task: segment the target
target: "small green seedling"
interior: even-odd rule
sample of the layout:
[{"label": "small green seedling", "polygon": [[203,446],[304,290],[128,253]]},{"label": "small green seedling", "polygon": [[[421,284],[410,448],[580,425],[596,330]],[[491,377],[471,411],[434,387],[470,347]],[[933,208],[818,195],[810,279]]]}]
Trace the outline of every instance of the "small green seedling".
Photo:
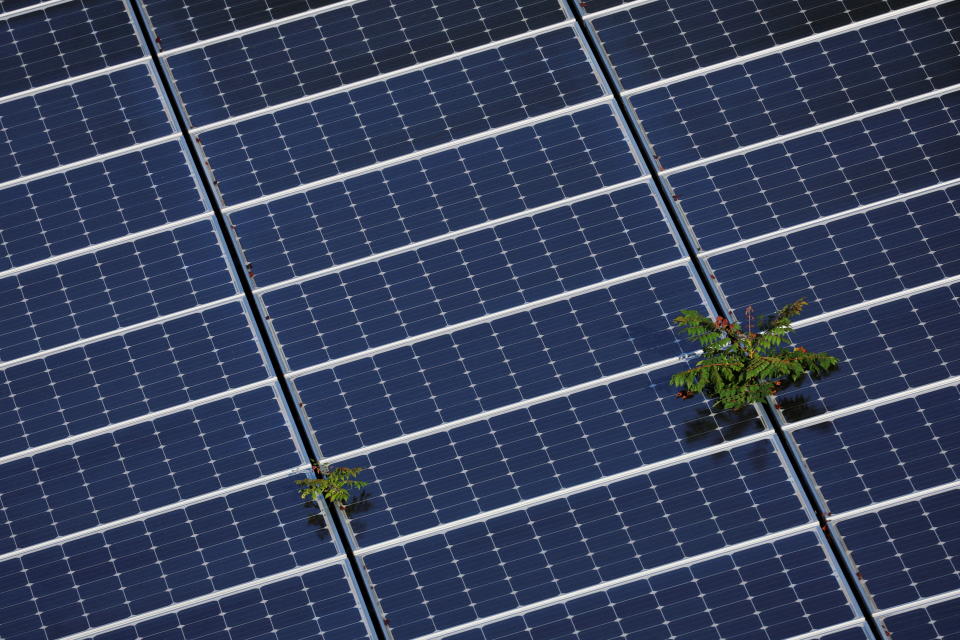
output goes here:
[{"label": "small green seedling", "polygon": [[684,310],[673,322],[685,329],[689,339],[699,343],[703,351],[702,357],[694,368],[674,374],[669,383],[682,389],[676,396],[686,400],[700,393],[717,401],[719,407],[725,409],[738,409],[750,403],[761,401],[777,393],[788,379],[797,383],[805,374],[822,375],[838,365],[837,359],[824,353],[811,353],[802,347],[782,346],[789,343],[788,335],[792,330],[791,319],[799,315],[807,303],[801,299],[782,308],[754,332],[752,307],[746,309],[747,329],[743,329],[740,323],[731,323],[721,315],[713,321],[696,311]]},{"label": "small green seedling", "polygon": [[361,467],[332,467],[326,464],[312,462],[313,469],[320,477],[316,479],[298,479],[295,484],[303,487],[300,491],[300,498],[309,498],[318,502],[322,498],[332,505],[343,508],[350,497],[350,489],[363,489],[368,483],[364,481],[354,479],[365,469]]}]

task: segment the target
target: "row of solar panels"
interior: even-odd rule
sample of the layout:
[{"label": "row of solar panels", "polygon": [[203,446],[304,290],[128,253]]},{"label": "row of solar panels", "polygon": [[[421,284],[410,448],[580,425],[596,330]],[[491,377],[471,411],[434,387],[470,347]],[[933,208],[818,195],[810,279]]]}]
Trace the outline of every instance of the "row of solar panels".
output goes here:
[{"label": "row of solar panels", "polygon": [[305,476],[307,452],[299,438],[210,207],[130,10],[124,3],[98,1],[3,5],[3,18],[0,118],[4,148],[2,174],[2,341],[3,378],[0,514],[0,596],[4,613],[0,633],[5,638],[60,638],[107,634],[111,637],[198,637],[220,632],[237,638],[275,628],[293,637],[370,638],[369,616],[326,509],[302,503],[292,482]]},{"label": "row of solar panels", "polygon": [[[738,3],[683,13],[674,3],[638,3],[624,11],[616,3],[588,2],[581,6],[597,15],[590,21],[648,150],[715,290],[732,314],[748,306],[763,314],[803,295],[816,315],[800,322],[796,342],[840,356],[841,370],[778,400],[778,416],[852,576],[884,634],[896,638],[943,638],[952,635],[957,619],[957,478],[953,471],[956,448],[947,432],[957,416],[956,341],[948,334],[956,314],[956,175],[956,89],[960,3],[922,3],[888,20],[881,3],[844,4],[845,15],[830,14],[839,4],[809,5],[808,25],[790,25],[790,9],[805,3],[778,3],[748,8]],[[867,18],[868,22],[820,37],[817,17],[823,21]],[[641,48],[635,34],[645,32]],[[766,41],[764,31],[779,35]]]},{"label": "row of solar panels", "polygon": [[[661,368],[664,364],[675,366],[682,349],[669,337],[667,319],[683,306],[700,306],[706,302],[690,266],[672,264],[682,257],[674,230],[664,216],[662,205],[650,189],[649,182],[638,179],[644,172],[634,150],[631,149],[628,134],[609,103],[569,110],[568,113],[557,118],[543,118],[540,125],[520,127],[495,136],[481,138],[467,145],[453,147],[439,154],[419,156],[407,164],[396,164],[375,172],[363,172],[353,182],[337,181],[318,190],[258,205],[259,213],[248,213],[250,223],[275,228],[262,235],[278,235],[274,219],[292,217],[290,211],[305,211],[305,214],[296,214],[309,221],[313,216],[308,207],[321,205],[325,213],[330,211],[330,203],[336,194],[344,200],[344,214],[334,214],[346,224],[339,260],[319,253],[315,243],[302,250],[315,262],[303,269],[279,275],[269,285],[294,275],[309,274],[332,265],[346,263],[398,247],[409,242],[421,241],[444,234],[443,243],[426,243],[415,252],[399,253],[373,263],[371,260],[348,270],[331,271],[321,278],[301,280],[291,287],[277,287],[263,297],[266,312],[274,319],[274,333],[282,346],[287,365],[296,370],[334,359],[337,363],[293,379],[304,405],[304,411],[313,426],[324,453],[345,456],[358,446],[375,447],[369,454],[371,472],[377,474],[376,497],[369,500],[374,507],[367,513],[356,513],[350,517],[358,542],[367,545],[424,529],[423,524],[456,522],[485,510],[507,507],[516,520],[520,507],[509,507],[515,500],[555,494],[563,488],[597,480],[623,471],[633,475],[636,484],[637,472],[630,469],[741,435],[760,426],[751,416],[729,418],[733,424],[723,425],[724,418],[712,415],[707,407],[699,407],[699,416],[690,407],[684,407],[685,417],[678,417],[667,437],[663,437],[664,424],[637,425],[633,418],[631,428],[636,428],[639,435],[630,435],[629,446],[636,448],[636,441],[643,441],[644,451],[627,453],[623,443],[603,441],[618,429],[605,428],[599,421],[589,429],[576,418],[575,408],[543,407],[549,414],[538,412],[530,400],[561,391],[558,402],[571,402],[581,394],[568,396],[561,394],[585,385],[593,387],[582,394],[596,393],[600,389],[609,389],[611,406],[618,415],[623,410],[622,402],[636,402],[637,400],[624,401],[614,397],[615,384],[622,383],[628,389],[630,384],[658,402],[663,390],[662,374],[670,370]],[[73,291],[65,287],[78,282],[67,278],[75,277],[74,271],[45,265],[45,271],[21,271],[17,277],[32,276],[11,286],[12,291],[32,286],[24,303],[28,309],[35,298],[38,311],[53,307],[54,311],[43,318],[52,322],[55,317],[62,316],[65,304],[84,319],[70,327],[42,322],[28,331],[17,330],[12,344],[16,355],[36,353],[39,350],[169,313],[177,305],[199,304],[201,291],[194,290],[172,302],[149,284],[153,261],[163,262],[166,259],[160,254],[148,254],[148,259],[123,261],[123,249],[104,257],[115,265],[118,275],[122,273],[118,285],[106,275],[83,281],[81,296],[55,294],[56,302],[49,295],[57,290]],[[372,572],[382,602],[391,602],[385,609],[393,624],[395,637],[413,637],[430,627],[458,624],[468,619],[484,618],[490,611],[506,611],[497,607],[517,607],[517,603],[527,603],[520,598],[497,593],[496,587],[481,589],[469,584],[462,595],[455,597],[444,580],[450,577],[443,574],[451,568],[444,566],[421,578],[413,557],[407,559],[408,566],[395,566],[392,558],[386,555],[382,569],[374,571],[379,554],[363,555]],[[390,483],[392,475],[397,475],[398,467],[409,463],[410,455],[422,447],[431,450],[436,437],[452,437],[461,430],[465,435],[479,431],[494,434],[485,440],[472,440],[464,451],[476,455],[479,467],[485,466],[483,453],[500,455],[510,426],[531,427],[538,446],[533,447],[533,452],[524,449],[527,445],[518,443],[516,470],[507,475],[513,478],[506,485],[502,476],[489,468],[471,472],[469,467],[463,470],[465,490],[436,497],[427,489],[428,499],[423,496],[424,489],[402,481]],[[939,368],[917,365],[901,367],[897,359],[879,371],[873,371],[876,356],[868,351],[873,345],[847,345],[851,341],[830,337],[840,341],[852,364],[859,355],[870,372],[869,377],[853,374],[835,383],[833,378],[811,389],[830,410],[856,404],[862,400],[935,381],[952,374],[949,348],[941,355]],[[116,346],[97,348],[94,353],[61,355],[58,353],[44,359],[42,369],[53,366],[66,373],[50,376],[49,384],[30,373],[29,365],[40,360],[28,360],[22,366],[29,368],[17,372],[17,380],[28,378],[41,386],[24,387],[31,398],[38,397],[36,389],[50,387],[57,404],[73,411],[67,420],[72,430],[75,424],[78,432],[100,428],[102,419],[88,413],[88,400],[84,396],[63,397],[55,385],[72,378],[76,371],[77,358],[92,361],[93,356],[111,370],[120,360],[111,354],[117,352]],[[139,415],[144,401],[149,411],[183,402],[179,391],[173,390],[161,370],[144,379],[149,383],[141,391],[133,392],[121,384],[107,385],[107,392],[96,391],[108,402],[101,413],[107,412],[109,422],[122,417]],[[567,226],[567,233],[574,233],[565,239],[561,234],[555,242],[547,229],[562,214],[574,218],[601,209],[609,212],[610,204],[616,204],[617,221],[597,231],[599,253],[591,247],[589,258],[575,255],[581,237],[590,241],[586,222]],[[438,96],[446,90],[454,102],[442,103],[436,98],[432,107],[438,110],[443,123],[448,124],[450,115],[465,114],[469,118],[470,110],[482,109],[492,103],[458,102],[455,84],[446,84],[472,69],[464,64],[468,58],[461,58],[455,67],[438,70],[437,85],[426,84],[430,91],[439,89]],[[346,116],[348,112],[334,111],[332,124],[337,132],[344,123],[357,116],[364,131],[384,130],[388,135],[398,120],[384,120],[357,108],[358,100],[371,100],[363,109],[382,111],[378,97],[367,84],[357,95],[349,95],[354,116]],[[122,142],[116,136],[116,129],[106,123],[101,130],[92,127],[88,139],[93,141],[94,152],[83,150],[90,149],[92,143],[68,141],[54,150],[59,158],[59,153],[70,152],[69,159],[84,157],[83,153],[101,153],[100,149],[112,150],[110,145],[136,142],[134,134],[124,133]],[[625,566],[604,574],[602,561],[591,570],[582,566],[559,569],[555,573],[559,586],[563,574],[563,586],[552,587],[557,593],[573,592],[599,577],[606,580],[617,572],[644,570],[645,565]],[[260,122],[253,123],[248,141],[268,145],[249,157],[256,161],[264,160],[265,169],[275,175],[277,171],[277,157],[270,156],[270,144],[277,132],[289,132],[299,141],[303,130],[296,128],[295,119],[271,124],[267,129],[256,129]],[[15,405],[20,415],[37,416],[37,421],[29,424],[29,433],[20,435],[32,436],[36,432],[35,440],[26,441],[32,446],[66,434],[64,424],[56,422],[57,417],[48,417],[51,403],[29,410]],[[395,223],[382,242],[371,242],[366,230],[397,220],[396,213],[385,213],[390,200],[396,200],[399,193],[408,190],[411,204],[409,220],[421,219],[426,228],[415,233],[408,226],[408,215],[403,215],[401,224]],[[467,210],[463,220],[452,223],[437,219],[436,213],[429,220],[430,209],[423,209],[435,197],[434,211],[439,211],[438,205],[444,205],[446,214],[451,213],[451,204],[464,202],[464,194],[482,184],[478,180],[489,180],[491,198],[475,200],[479,210],[471,214],[468,207],[457,204],[456,211]],[[124,315],[124,304],[116,301],[104,303],[102,297],[93,302],[100,314],[106,312],[106,319],[79,314],[86,309],[80,299],[131,285],[132,314]],[[923,312],[933,311],[933,316],[924,319],[924,322],[945,318],[956,304],[951,292],[946,287],[921,299]],[[50,108],[50,123],[69,125],[71,132],[76,131],[76,117],[63,116],[55,104],[57,97],[42,103],[35,96],[28,114],[43,114]],[[407,596],[409,584],[402,580],[409,575],[423,580],[420,590],[426,590],[430,579],[436,586],[419,604],[415,600],[390,600],[390,594],[395,592]],[[536,448],[547,451],[549,443],[543,442],[543,435],[551,428],[568,427],[562,416],[564,413],[575,418],[572,421],[584,436],[568,430],[556,432],[559,438],[568,438],[555,443],[555,452],[536,454]],[[877,308],[883,318],[891,320],[891,327],[897,328],[909,321],[912,308],[903,308],[903,304]],[[864,318],[842,316],[843,326],[859,337],[864,333],[857,326],[872,326],[874,308],[871,306],[861,312]],[[890,331],[880,331],[890,347],[899,347],[915,357],[917,350],[916,335],[890,336]],[[539,237],[528,236],[516,255],[503,262],[518,225],[528,224]],[[341,157],[331,151],[333,162],[346,162],[343,168],[367,161],[366,151],[344,148]],[[413,80],[399,75],[396,85],[383,88],[388,92],[391,105],[405,90],[416,96]],[[492,225],[473,234],[450,234],[448,233],[497,218],[514,215],[505,225]],[[526,596],[538,602],[554,593],[535,580],[543,580],[543,573],[530,577],[534,582]],[[450,135],[468,136],[498,124],[496,119],[485,124],[486,119],[465,122],[467,128]],[[476,558],[472,570],[480,572],[477,584],[490,584],[489,558]],[[542,569],[536,564],[536,556],[521,555],[520,569],[512,568],[507,576]],[[423,559],[431,567],[435,563],[437,538],[425,538],[424,547],[414,551],[435,560]],[[547,206],[574,194],[591,193],[603,188],[603,193],[564,204],[565,210]],[[410,340],[431,331],[440,331],[438,336],[396,348],[383,348],[400,340]],[[847,617],[826,618],[811,624],[810,629],[841,622],[856,617],[847,604]],[[264,252],[265,260],[252,260],[248,251],[249,268],[260,282],[260,265],[271,261],[270,249]],[[391,464],[374,462],[376,456],[396,455],[391,449],[398,449],[408,461]],[[839,319],[829,318],[822,323],[810,323],[808,343],[816,336],[814,327],[823,327],[832,332]],[[128,352],[141,344],[137,333],[123,334],[121,348]],[[455,467],[463,463],[462,455],[453,466],[436,470],[446,490]],[[821,578],[814,582],[826,594],[832,579],[834,593],[843,594],[834,576],[825,582]],[[924,243],[934,242],[949,257],[950,247],[932,233],[920,239]],[[362,219],[355,213],[359,209],[356,198],[363,197],[374,209]],[[237,224],[237,234],[242,245],[246,234],[239,232],[244,211],[232,212],[230,221]],[[101,615],[98,611],[95,620],[116,619],[108,617],[125,615],[121,609],[110,609]],[[662,365],[655,372],[626,377],[637,369],[652,364]],[[440,423],[471,422],[456,430],[444,429],[434,433]],[[374,3],[360,3],[342,9],[362,15],[364,7],[374,7]],[[705,534],[696,521],[687,524],[696,541]],[[929,334],[925,341],[940,353],[939,333]],[[216,300],[218,295],[229,295],[222,280],[210,285],[222,293],[209,292]],[[30,139],[30,133],[24,132],[26,142],[22,148],[32,150],[45,147]],[[524,216],[514,214],[540,205],[542,216]],[[151,343],[138,353],[150,353],[160,344],[153,341],[157,336],[143,335]],[[311,223],[321,225],[326,233],[328,229],[336,229],[336,218]],[[522,403],[531,406],[504,415],[496,411]],[[331,160],[319,159],[320,164],[309,164],[318,160],[309,157],[304,169],[315,170]],[[220,258],[200,257],[202,252],[197,252],[197,260],[208,268]],[[553,177],[542,175],[544,158],[550,167],[568,171],[564,173],[552,170]],[[770,519],[772,529],[789,528],[787,520]],[[297,302],[298,298],[306,298],[308,293],[324,293],[314,304],[309,301]],[[407,439],[406,436],[424,429],[433,429],[425,438]],[[199,592],[191,581],[177,586],[192,595]],[[451,333],[445,327],[473,321],[470,327]],[[780,454],[774,454],[775,462],[769,464],[787,474]],[[580,450],[591,435],[600,447],[592,446],[587,454]],[[691,549],[693,554],[709,548],[710,540],[698,540],[705,547],[692,544]],[[459,163],[467,180],[458,182],[452,169]],[[432,255],[438,258],[432,271],[413,265],[424,265]],[[499,312],[499,320],[477,324],[475,320]],[[519,55],[542,55],[534,52],[542,49],[517,47]],[[619,277],[616,285],[599,287],[602,278]],[[342,290],[344,303],[331,298],[330,288]],[[410,115],[422,110],[424,103],[413,98]],[[509,308],[529,303],[529,309],[521,313],[508,313]],[[294,235],[310,231],[302,222],[291,228]],[[610,376],[623,376],[623,379],[598,388],[597,381],[606,382]],[[143,274],[127,273],[131,264],[142,264]],[[665,593],[667,586],[666,582],[649,588],[657,594]],[[397,110],[399,122],[413,124],[411,117]],[[849,387],[867,388],[863,381],[877,386],[866,395],[863,389],[858,392]],[[795,635],[806,630],[790,625],[783,633]],[[29,164],[27,171],[45,170],[49,164]],[[669,554],[654,557],[653,566],[669,561]],[[383,157],[394,157],[410,147],[386,151]],[[907,261],[896,256],[890,258],[891,269]],[[941,202],[951,203],[950,191],[939,192]],[[481,490],[473,480],[478,476],[490,483]],[[659,238],[655,252],[645,243],[652,237]],[[547,517],[559,502],[544,502]],[[151,371],[165,361],[159,357],[149,361]],[[201,375],[190,381],[191,388],[208,380]],[[663,442],[648,450],[652,437],[663,437]],[[919,285],[944,276],[930,275],[916,282]],[[684,466],[674,467],[694,478],[696,472]],[[445,201],[435,192],[440,188],[454,199]],[[678,436],[681,425],[697,437]],[[855,270],[847,278],[854,280],[869,269]],[[444,104],[456,104],[462,111],[444,111]],[[171,131],[148,130],[145,139]],[[857,215],[879,216],[883,210],[858,212]],[[114,382],[129,370],[115,372],[116,378],[104,377],[107,382]],[[470,419],[478,414],[489,414],[489,419],[479,422]],[[742,533],[749,540],[751,536],[762,535],[763,529]],[[298,158],[291,155],[288,162],[299,172]],[[323,340],[331,340],[330,346],[319,342],[318,327],[324,332]],[[428,137],[426,145],[443,144],[446,141]],[[317,106],[310,102],[310,117],[318,117]],[[467,538],[471,541],[467,548],[474,549],[481,537]],[[213,385],[201,388],[201,395],[220,388]],[[129,162],[115,163],[118,170],[129,170]],[[510,190],[510,179],[520,197],[503,193]],[[370,393],[371,389],[383,388],[380,394],[386,402]],[[265,571],[283,571],[282,561]],[[310,172],[304,180],[297,178],[297,185],[314,180]],[[484,638],[501,631],[483,628]],[[140,255],[140,248],[128,245],[126,251]],[[571,158],[586,152],[585,161],[572,161]],[[276,316],[266,301],[273,295]],[[504,282],[516,289],[505,296]],[[151,148],[178,146],[166,141]],[[135,104],[149,111],[149,100]],[[515,145],[516,151],[513,157],[503,152]],[[757,446],[774,446],[764,437]],[[637,269],[656,268],[634,277]],[[616,598],[633,597],[635,592],[618,594]],[[206,132],[202,134],[204,148],[210,143]],[[582,94],[574,100],[590,100],[590,94]],[[190,233],[189,240],[194,243],[201,234]],[[429,476],[420,480],[421,487],[428,487]],[[10,110],[14,117],[25,112],[18,108]],[[582,415],[595,417],[595,406]],[[929,210],[929,204],[921,204],[912,209]],[[379,139],[374,148],[378,151],[386,143]],[[684,209],[688,206],[686,195],[680,194]],[[893,207],[910,207],[914,199]],[[822,562],[829,566],[829,560],[821,549]],[[581,74],[572,79],[594,78],[592,75]],[[824,292],[836,292],[825,281]],[[900,313],[895,321],[890,316],[891,309]],[[482,59],[482,54],[476,54],[481,59],[478,64],[489,63],[490,58]],[[399,145],[415,144],[415,136]],[[431,122],[429,112],[417,115]],[[426,622],[440,615],[444,622]],[[547,33],[560,36],[564,30],[558,29]],[[589,215],[589,225],[595,224],[596,215]],[[548,38],[542,43],[550,46],[557,42]],[[185,281],[194,282],[194,274],[187,274]],[[464,278],[462,270],[477,270]],[[773,501],[783,507],[783,495]],[[761,514],[761,523],[766,527],[767,515]],[[35,161],[34,150],[27,154],[31,162]],[[377,353],[367,355],[368,348],[381,350]],[[418,193],[415,188],[425,181],[425,187]],[[731,428],[713,429],[719,419],[720,425]],[[611,155],[611,145],[622,150]],[[899,290],[915,286],[908,281]],[[565,544],[562,535],[557,535],[558,544]],[[613,503],[615,496],[608,494],[606,501]],[[383,20],[372,16],[371,25]],[[423,129],[429,137],[433,132],[430,127]],[[738,619],[742,614],[731,611],[731,616]],[[569,58],[561,58],[561,64],[569,64]],[[307,152],[318,148],[316,140]],[[53,536],[71,530],[57,531],[55,526]],[[111,190],[115,185],[112,177],[108,181]],[[554,107],[566,108],[566,104],[556,103]],[[445,274],[433,276],[430,274],[448,270]],[[791,544],[790,546],[804,546],[802,541]],[[238,158],[235,150],[227,158]],[[172,356],[179,367],[180,356]],[[810,557],[797,561],[806,565]],[[97,268],[105,263],[99,256]],[[541,549],[544,557],[552,550]],[[102,94],[96,94],[94,101],[100,101]],[[363,221],[360,227],[350,219]],[[676,249],[664,246],[664,239]],[[568,295],[567,291],[577,291],[579,295]],[[482,534],[492,538],[493,530]],[[566,558],[569,550],[558,552]],[[643,590],[636,582],[631,588]],[[539,89],[530,95],[542,96]],[[793,619],[780,615],[776,620]],[[190,294],[198,300],[190,304]],[[68,189],[75,185],[71,176]],[[593,291],[585,292],[582,287],[591,287]],[[516,526],[512,520],[503,526]],[[473,79],[469,81],[471,87],[477,87]],[[553,469],[551,474],[544,474],[545,469]],[[294,355],[300,359],[292,366]],[[521,626],[530,626],[531,622],[524,621]],[[351,314],[359,318],[351,323]],[[540,420],[540,414],[552,420]],[[471,535],[470,531],[461,531],[462,535]],[[714,542],[722,546],[730,541]],[[766,278],[767,267],[760,273]],[[351,357],[353,354],[364,353],[361,357]],[[145,286],[148,293],[138,293]],[[669,291],[671,295],[658,293],[658,291]],[[765,610],[773,604],[760,605]],[[76,210],[74,203],[65,205]],[[609,433],[606,436],[600,435],[604,429]],[[381,480],[382,469],[388,470]],[[77,524],[82,530],[89,525]],[[602,536],[603,530],[596,530],[597,535]],[[521,99],[523,94],[516,94],[515,99]],[[516,158],[514,164],[509,163],[511,157]],[[611,244],[619,250],[607,249]],[[135,393],[141,394],[131,403]],[[807,510],[805,521],[811,520]],[[942,260],[932,270],[935,273]],[[157,624],[172,624],[172,620]],[[581,55],[585,49],[578,45]],[[243,123],[236,124],[238,132]],[[507,159],[506,171],[502,163]],[[931,203],[928,196],[923,203]],[[276,209],[264,214],[272,206]],[[334,323],[332,327],[320,323]],[[708,477],[719,477],[716,472]],[[285,129],[286,123],[295,123]],[[941,205],[941,211],[950,211]],[[516,264],[531,261],[519,267]],[[380,499],[385,506],[376,504]],[[405,446],[411,454],[403,452]],[[418,292],[431,291],[417,296]],[[318,13],[317,18],[328,13]],[[680,285],[685,280],[689,286]],[[865,294],[864,299],[874,298]],[[185,328],[193,328],[187,322]],[[643,325],[643,331],[635,329]],[[127,343],[127,335],[133,338]],[[177,345],[169,345],[169,351]],[[517,552],[527,554],[521,548]]]}]

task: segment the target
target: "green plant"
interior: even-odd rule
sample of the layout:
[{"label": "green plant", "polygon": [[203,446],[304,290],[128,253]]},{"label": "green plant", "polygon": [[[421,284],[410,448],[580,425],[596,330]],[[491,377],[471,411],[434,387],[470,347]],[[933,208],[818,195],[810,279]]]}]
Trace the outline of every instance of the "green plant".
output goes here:
[{"label": "green plant", "polygon": [[303,487],[300,491],[300,498],[309,498],[315,501],[319,502],[321,498],[327,500],[331,505],[343,507],[350,496],[349,489],[361,489],[366,486],[367,482],[354,479],[365,469],[361,467],[332,467],[326,464],[312,462],[312,468],[320,477],[316,479],[298,479],[295,484]]},{"label": "green plant", "polygon": [[716,399],[719,406],[725,409],[738,409],[747,404],[763,400],[769,395],[775,395],[788,379],[794,382],[799,381],[805,374],[820,375],[838,366],[837,359],[824,353],[811,353],[799,345],[790,349],[788,335],[792,330],[791,319],[799,315],[807,303],[801,299],[782,308],[754,332],[752,307],[745,309],[747,327],[745,331],[739,322],[731,323],[721,315],[713,321],[696,311],[684,310],[673,322],[685,329],[689,339],[699,343],[703,351],[701,359],[693,368],[674,374],[669,383],[682,389],[676,396],[685,399],[690,398],[701,392],[709,398]]}]

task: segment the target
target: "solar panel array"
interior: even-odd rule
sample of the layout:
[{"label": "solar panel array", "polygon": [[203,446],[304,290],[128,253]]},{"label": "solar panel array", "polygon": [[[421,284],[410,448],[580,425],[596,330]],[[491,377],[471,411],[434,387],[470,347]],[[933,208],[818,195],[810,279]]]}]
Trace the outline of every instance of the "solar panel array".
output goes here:
[{"label": "solar panel array", "polygon": [[[960,3],[956,0],[582,0],[269,0],[257,2],[158,0],[5,0],[0,7],[0,354],[0,636],[14,640],[261,638],[523,640],[862,640],[952,637],[960,588],[960,440],[954,433],[960,398],[960,341],[952,330],[960,311]],[[838,356],[838,371],[791,386],[766,405],[723,411],[703,399],[679,400],[667,380],[697,355],[670,322],[683,308],[736,317],[748,306],[761,316],[799,297],[811,302],[794,335],[800,344]],[[309,459],[361,468],[366,488],[343,510],[300,499],[294,480],[313,476]]]}]

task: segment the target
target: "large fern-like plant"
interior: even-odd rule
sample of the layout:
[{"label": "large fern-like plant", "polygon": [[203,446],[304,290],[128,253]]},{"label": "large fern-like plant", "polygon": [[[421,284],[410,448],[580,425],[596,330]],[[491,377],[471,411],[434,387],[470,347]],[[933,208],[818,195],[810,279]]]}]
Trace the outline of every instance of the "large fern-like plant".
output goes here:
[{"label": "large fern-like plant", "polygon": [[760,401],[778,392],[787,380],[798,381],[806,374],[820,375],[838,366],[837,359],[824,353],[812,353],[799,346],[790,348],[788,335],[792,330],[791,319],[799,315],[807,303],[801,299],[782,308],[754,332],[752,308],[746,309],[747,329],[738,322],[731,323],[721,315],[713,320],[696,311],[685,310],[673,321],[685,330],[688,337],[699,344],[703,350],[702,357],[693,368],[674,374],[670,380],[671,385],[682,388],[676,396],[687,399],[700,392],[717,401],[718,407],[726,409],[738,409],[749,403]]}]

